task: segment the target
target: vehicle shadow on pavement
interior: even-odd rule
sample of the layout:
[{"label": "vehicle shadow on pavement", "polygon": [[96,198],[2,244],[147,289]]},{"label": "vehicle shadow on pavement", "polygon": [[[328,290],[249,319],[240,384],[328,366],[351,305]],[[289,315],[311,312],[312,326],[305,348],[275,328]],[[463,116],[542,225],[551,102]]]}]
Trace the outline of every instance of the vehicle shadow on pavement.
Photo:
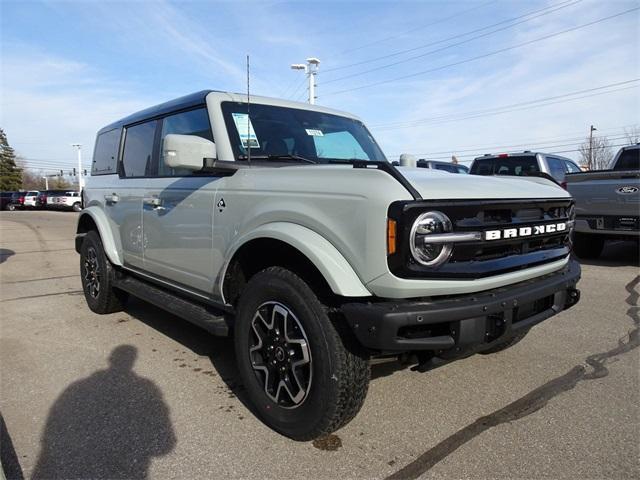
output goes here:
[{"label": "vehicle shadow on pavement", "polygon": [[126,313],[166,336],[178,342],[186,348],[201,357],[207,357],[211,364],[227,387],[229,395],[234,396],[253,414],[257,416],[254,408],[245,393],[236,365],[233,337],[217,337],[194,325],[157,307],[136,298],[130,298],[126,308]]},{"label": "vehicle shadow on pavement", "polygon": [[129,345],[120,345],[111,352],[108,369],[97,371],[88,377],[77,381],[68,386],[51,407],[41,442],[41,449],[32,478],[37,479],[75,479],[79,478],[120,479],[147,478],[148,468],[153,457],[165,455],[172,451],[177,443],[170,419],[168,406],[164,402],[162,392],[153,382],[136,374],[133,369],[138,349]]},{"label": "vehicle shadow on pavement", "polygon": [[3,248],[0,248],[0,264],[3,263],[9,259],[12,256],[16,253],[12,250]]},{"label": "vehicle shadow on pavement", "polygon": [[599,266],[619,267],[632,266],[640,266],[640,250],[637,243],[632,241],[608,241],[605,244],[602,254],[596,259],[578,259],[581,264]]},{"label": "vehicle shadow on pavement", "polygon": [[[125,312],[152,328],[176,341],[197,355],[207,357],[228,388],[251,413],[256,415],[255,409],[245,394],[236,365],[233,339],[215,336],[192,324],[157,307],[138,299],[130,298]],[[416,363],[402,363],[394,359],[388,361],[371,364],[371,380],[391,375],[399,371],[411,369]],[[440,364],[432,366],[436,369]]]}]

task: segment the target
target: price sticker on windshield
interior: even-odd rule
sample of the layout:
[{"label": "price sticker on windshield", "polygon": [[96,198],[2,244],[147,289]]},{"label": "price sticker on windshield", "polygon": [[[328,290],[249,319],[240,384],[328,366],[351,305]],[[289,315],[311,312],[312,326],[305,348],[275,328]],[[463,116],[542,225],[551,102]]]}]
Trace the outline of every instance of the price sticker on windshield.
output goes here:
[{"label": "price sticker on windshield", "polygon": [[233,112],[232,116],[238,132],[242,147],[246,149],[249,145],[252,148],[260,148],[259,143],[252,124],[248,114],[244,113],[237,113]]},{"label": "price sticker on windshield", "polygon": [[321,130],[317,129],[305,129],[307,135],[312,136],[324,136],[323,132]]}]

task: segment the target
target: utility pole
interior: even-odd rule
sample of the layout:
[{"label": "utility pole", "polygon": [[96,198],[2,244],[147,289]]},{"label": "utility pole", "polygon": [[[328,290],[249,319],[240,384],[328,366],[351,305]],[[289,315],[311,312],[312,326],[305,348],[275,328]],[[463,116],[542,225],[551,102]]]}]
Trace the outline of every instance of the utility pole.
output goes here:
[{"label": "utility pole", "polygon": [[297,70],[303,70],[307,76],[308,82],[308,103],[314,105],[316,99],[315,90],[317,86],[315,80],[318,71],[320,60],[314,57],[306,58],[307,64],[292,64],[290,69]]},{"label": "utility pole", "polygon": [[45,190],[49,190],[48,178],[46,175],[43,177],[45,181]]},{"label": "utility pole", "polygon": [[81,193],[82,189],[83,191],[84,185],[82,173],[82,157],[81,150],[82,144],[76,143],[77,144],[72,144],[71,146],[76,148],[77,150],[78,166],[77,174],[78,182],[78,189]]},{"label": "utility pole", "polygon": [[588,165],[590,171],[594,168],[592,166],[593,162],[593,132],[597,130],[592,124],[590,127],[589,149],[589,160]]}]

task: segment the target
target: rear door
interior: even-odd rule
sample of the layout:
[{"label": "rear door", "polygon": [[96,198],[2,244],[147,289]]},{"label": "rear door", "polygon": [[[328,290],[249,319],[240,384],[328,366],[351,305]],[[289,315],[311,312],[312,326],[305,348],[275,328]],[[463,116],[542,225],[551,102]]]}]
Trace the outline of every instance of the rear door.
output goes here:
[{"label": "rear door", "polygon": [[195,135],[213,141],[212,131],[207,109],[203,106],[169,115],[160,120],[157,142],[159,154],[153,174],[146,180],[144,192],[142,220],[144,235],[144,269],[155,276],[169,279],[173,283],[208,293],[212,291],[214,262],[212,239],[214,210],[213,206],[219,177],[200,175],[188,170],[178,170],[167,167],[162,160],[162,146],[165,136],[169,134]]},{"label": "rear door", "polygon": [[123,149],[119,169],[119,176],[114,178],[113,184],[107,185],[104,192],[105,208],[111,219],[120,240],[125,265],[140,269],[144,269],[143,252],[143,247],[146,240],[143,234],[142,217],[142,200],[147,183],[158,155],[154,142],[158,124],[158,120],[150,120],[125,127]]}]

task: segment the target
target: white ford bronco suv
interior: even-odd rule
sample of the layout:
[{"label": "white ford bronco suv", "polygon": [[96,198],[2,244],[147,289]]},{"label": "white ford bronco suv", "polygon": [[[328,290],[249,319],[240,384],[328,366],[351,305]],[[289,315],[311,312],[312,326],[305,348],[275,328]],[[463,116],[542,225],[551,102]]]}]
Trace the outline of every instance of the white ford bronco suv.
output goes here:
[{"label": "white ford bronco suv", "polygon": [[129,294],[139,297],[196,324],[215,335],[233,335],[239,372],[248,398],[263,421],[278,432],[297,440],[313,439],[342,427],[357,414],[367,394],[371,357],[394,356],[414,359],[423,370],[434,357],[449,359],[502,350],[520,340],[535,325],[574,305],[579,299],[579,264],[570,257],[574,210],[570,194],[547,179],[535,178],[520,179],[455,175],[428,169],[392,166],[360,119],[350,114],[318,106],[257,97],[212,91],[203,91],[139,112],[98,131],[91,175],[83,192],[83,208],[78,221],[76,242],[85,297],[92,311],[105,314],[122,308]]}]

